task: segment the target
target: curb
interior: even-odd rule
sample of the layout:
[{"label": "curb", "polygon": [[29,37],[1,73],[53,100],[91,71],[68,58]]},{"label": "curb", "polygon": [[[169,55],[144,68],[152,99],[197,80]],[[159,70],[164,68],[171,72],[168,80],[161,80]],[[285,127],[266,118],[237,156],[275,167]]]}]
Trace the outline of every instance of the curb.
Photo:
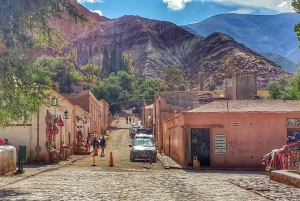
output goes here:
[{"label": "curb", "polygon": [[91,156],[89,155],[84,155],[80,157],[69,161],[65,163],[54,167],[50,167],[35,173],[29,175],[14,181],[8,183],[1,187],[0,185],[0,189],[2,189],[8,186],[9,185],[13,184],[26,179],[30,177],[32,177],[39,174],[52,170],[58,169],[62,167],[70,164],[79,160],[88,156]]}]

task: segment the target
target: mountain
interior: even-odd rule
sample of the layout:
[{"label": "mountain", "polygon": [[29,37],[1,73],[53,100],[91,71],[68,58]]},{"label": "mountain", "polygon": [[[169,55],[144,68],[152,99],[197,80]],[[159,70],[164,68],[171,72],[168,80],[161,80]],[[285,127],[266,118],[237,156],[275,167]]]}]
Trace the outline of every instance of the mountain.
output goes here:
[{"label": "mountain", "polygon": [[214,16],[201,22],[187,25],[183,27],[194,30],[198,34],[205,37],[214,32],[219,32],[224,33],[234,38],[237,42],[241,43],[257,52],[271,52],[282,56],[296,63],[300,58],[299,42],[296,34],[294,31],[294,27],[300,20],[300,15],[295,13],[282,13],[284,14],[272,15],[260,15],[238,14],[223,14]]},{"label": "mountain", "polygon": [[[143,75],[147,77],[158,78],[161,74],[162,68],[168,65],[174,65],[182,69],[187,82],[193,87],[198,87],[198,74],[200,70],[200,66],[203,66],[202,70],[204,75],[205,85],[212,83],[220,85],[230,72],[244,71],[257,72],[258,78],[258,88],[265,88],[270,81],[276,80],[280,77],[288,77],[292,76],[273,62],[263,57],[227,35],[219,33],[214,33],[204,38],[194,34],[172,23],[168,22],[148,19],[137,16],[125,16],[115,19],[99,18],[95,18],[94,14],[85,9],[85,16],[90,16],[94,19],[94,25],[92,28],[88,27],[73,29],[70,23],[71,28],[65,28],[64,21],[56,21],[56,26],[63,27],[64,37],[67,37],[70,30],[73,30],[73,38],[68,37],[69,45],[64,50],[65,53],[75,48],[77,53],[77,62],[79,66],[86,65],[89,61],[102,66],[103,54],[105,48],[111,57],[113,52],[117,52],[121,54],[131,54],[135,71],[135,75],[138,77]],[[224,60],[230,58],[230,68]]]},{"label": "mountain", "polygon": [[277,64],[287,71],[288,72],[293,74],[296,73],[299,66],[298,64],[291,61],[287,59],[286,58],[276,54],[272,53],[260,53],[260,55],[261,55]]}]

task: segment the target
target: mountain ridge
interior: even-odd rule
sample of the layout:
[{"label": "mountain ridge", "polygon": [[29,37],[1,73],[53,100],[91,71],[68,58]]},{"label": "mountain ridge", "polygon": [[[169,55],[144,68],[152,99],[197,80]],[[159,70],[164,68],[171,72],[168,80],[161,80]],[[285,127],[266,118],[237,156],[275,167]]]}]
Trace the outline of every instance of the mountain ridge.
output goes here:
[{"label": "mountain ridge", "polygon": [[[237,42],[230,36],[220,33],[215,33],[205,38],[191,33],[180,27],[170,22],[149,19],[131,15],[113,19],[108,19],[104,17],[95,21],[95,25],[91,29],[81,28],[74,30],[77,34],[72,38],[68,38],[69,46],[64,49],[65,53],[75,48],[77,53],[77,62],[79,66],[83,66],[91,62],[102,66],[103,54],[105,47],[111,55],[113,50],[118,51],[122,54],[131,54],[136,76],[142,75],[146,77],[158,78],[162,72],[162,68],[168,65],[174,65],[182,69],[187,82],[193,88],[198,87],[198,74],[202,65],[201,61],[203,58],[203,71],[206,87],[210,82],[220,86],[230,70],[237,72],[257,72],[258,76],[258,88],[265,88],[269,82],[277,80],[280,77],[288,77],[292,76],[273,62],[259,55],[255,52],[241,44]],[[64,27],[64,22],[57,20],[56,25]],[[229,68],[225,61],[230,58],[231,62],[231,67]],[[85,11],[87,15],[91,15],[90,11]],[[70,30],[63,29],[63,33]]]},{"label": "mountain ridge", "polygon": [[296,62],[300,59],[299,42],[296,34],[294,31],[294,27],[296,23],[300,22],[300,15],[295,13],[286,13],[274,15],[261,15],[239,14],[228,13],[230,14],[222,14],[214,16],[200,22],[182,26],[194,30],[198,34],[205,37],[214,32],[222,32],[234,38],[238,42],[242,43],[257,52],[271,52],[283,56],[292,61]]}]

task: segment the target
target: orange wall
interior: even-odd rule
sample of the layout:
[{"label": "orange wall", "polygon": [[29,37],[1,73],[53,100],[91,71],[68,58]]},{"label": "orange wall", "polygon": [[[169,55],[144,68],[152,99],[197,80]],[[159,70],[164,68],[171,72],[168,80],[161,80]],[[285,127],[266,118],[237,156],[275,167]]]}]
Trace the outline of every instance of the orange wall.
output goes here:
[{"label": "orange wall", "polygon": [[[210,161],[211,167],[234,168],[262,168],[262,155],[268,153],[273,149],[280,148],[284,145],[287,135],[286,118],[300,118],[300,113],[216,113],[185,113],[173,119],[163,123],[164,144],[163,148],[166,155],[170,155],[174,159],[181,163],[186,164],[191,163],[191,128],[210,128]],[[214,134],[225,134],[227,143],[226,152],[224,155],[214,154]],[[171,134],[171,141],[169,146],[168,139],[168,134]],[[235,122],[235,123],[239,122],[239,126],[231,126]],[[184,147],[185,139],[187,142],[188,146]],[[184,133],[184,126],[187,130],[186,135]],[[168,152],[170,146],[171,153]]]}]

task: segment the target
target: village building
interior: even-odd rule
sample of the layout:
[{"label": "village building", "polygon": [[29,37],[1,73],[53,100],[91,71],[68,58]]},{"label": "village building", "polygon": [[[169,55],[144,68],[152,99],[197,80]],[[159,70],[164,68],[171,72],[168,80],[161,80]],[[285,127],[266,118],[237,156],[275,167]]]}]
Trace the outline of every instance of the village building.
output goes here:
[{"label": "village building", "polygon": [[103,134],[105,134],[105,133],[108,128],[108,127],[112,121],[112,118],[109,111],[109,107],[108,103],[104,100],[97,100],[90,90],[84,90],[79,93],[65,94],[64,93],[64,97],[69,100],[72,104],[80,106],[83,109],[91,114],[91,120],[90,124],[91,126],[89,131],[90,133],[98,138]]},{"label": "village building", "polygon": [[162,132],[163,138],[161,143],[163,144],[162,151],[164,154],[169,156],[178,162],[185,165],[192,165],[192,156],[196,154],[202,166],[209,166],[215,168],[262,168],[262,155],[268,153],[272,150],[282,146],[288,136],[292,136],[296,131],[300,131],[300,101],[266,100],[241,100],[215,101],[189,111],[185,111],[167,120],[162,123]]},{"label": "village building", "polygon": [[[59,159],[58,152],[64,157],[66,157],[73,154],[75,145],[77,144],[76,133],[80,126],[85,128],[84,135],[90,126],[90,122],[88,120],[90,115],[87,111],[83,112],[79,106],[75,106],[62,95],[50,89],[49,94],[49,105],[44,105],[40,106],[40,111],[38,115],[33,115],[25,125],[21,121],[13,123],[13,125],[0,130],[0,139],[8,139],[12,146],[18,147],[21,146],[26,147],[26,157],[28,162],[43,162],[48,163],[53,161],[54,158],[56,163]],[[77,121],[79,115],[82,121]],[[53,154],[55,151],[55,159]]]}]

